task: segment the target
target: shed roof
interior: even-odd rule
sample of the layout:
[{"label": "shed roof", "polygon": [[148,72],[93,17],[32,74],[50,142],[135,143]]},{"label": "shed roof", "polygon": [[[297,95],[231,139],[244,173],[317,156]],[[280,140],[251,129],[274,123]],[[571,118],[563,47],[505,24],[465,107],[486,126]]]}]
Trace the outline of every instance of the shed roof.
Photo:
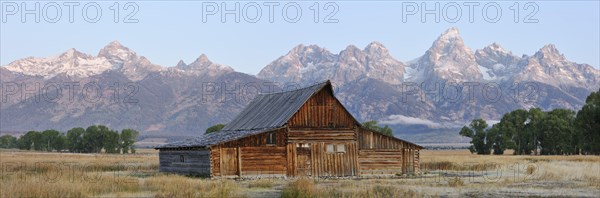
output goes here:
[{"label": "shed roof", "polygon": [[[423,149],[424,147],[415,143],[399,138],[392,135],[393,136],[389,136],[382,134],[380,134],[386,137],[392,138],[393,139],[397,141],[404,142],[408,143],[409,144],[413,145],[419,148],[419,149]],[[372,129],[360,126],[362,127],[359,127],[363,130],[368,131],[375,133],[379,133],[378,134],[380,133]]]},{"label": "shed roof", "polygon": [[205,147],[229,141],[238,139],[257,134],[277,129],[273,128],[271,129],[248,130],[228,131],[221,131],[202,135],[198,137],[192,138],[185,140],[166,144],[156,147],[155,149],[181,148],[188,148]]}]

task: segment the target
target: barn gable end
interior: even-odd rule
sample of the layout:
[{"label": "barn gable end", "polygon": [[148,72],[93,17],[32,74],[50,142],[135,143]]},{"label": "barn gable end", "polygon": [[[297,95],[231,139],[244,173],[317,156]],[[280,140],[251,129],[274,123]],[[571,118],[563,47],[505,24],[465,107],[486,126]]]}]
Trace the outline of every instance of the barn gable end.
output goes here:
[{"label": "barn gable end", "polygon": [[[199,174],[214,177],[307,176],[315,177],[330,176],[357,176],[373,174],[390,174],[418,172],[419,151],[422,147],[400,139],[383,135],[363,128],[334,95],[331,83],[327,81],[297,90],[267,94],[260,94],[229,123],[220,131],[184,141],[158,146],[161,163],[160,171],[187,174]],[[178,158],[191,160],[177,162]]]}]

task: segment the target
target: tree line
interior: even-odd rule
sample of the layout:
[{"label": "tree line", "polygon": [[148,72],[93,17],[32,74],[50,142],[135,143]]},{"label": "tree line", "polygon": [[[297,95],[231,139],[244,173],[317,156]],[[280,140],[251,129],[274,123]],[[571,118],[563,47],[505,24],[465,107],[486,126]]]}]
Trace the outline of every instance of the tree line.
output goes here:
[{"label": "tree line", "polygon": [[503,154],[506,149],[513,149],[515,155],[528,155],[532,154],[551,155],[563,155],[586,154],[600,155],[600,90],[597,92],[593,92],[586,98],[586,102],[582,108],[576,112],[566,109],[556,109],[549,111],[543,111],[538,108],[532,108],[528,110],[521,109],[515,110],[504,115],[499,123],[489,127],[485,120],[481,119],[472,120],[469,126],[465,126],[460,130],[459,134],[463,136],[471,138],[471,145],[469,149],[472,153],[483,154]]},{"label": "tree line", "polygon": [[48,151],[54,151],[61,152],[66,150],[75,153],[99,153],[103,151],[106,153],[135,153],[134,143],[140,133],[132,129],[123,129],[120,133],[105,126],[101,125],[94,125],[86,128],[77,127],[69,130],[65,133],[60,132],[56,130],[34,131],[30,131],[18,138],[8,135],[4,135],[0,137],[0,148],[15,148],[23,150]]},{"label": "tree line", "polygon": [[369,121],[367,121],[362,123],[362,126],[368,129],[370,129],[387,136],[392,136],[393,138],[393,132],[391,128],[387,125],[386,125],[383,127],[379,126],[377,121],[373,120]]}]

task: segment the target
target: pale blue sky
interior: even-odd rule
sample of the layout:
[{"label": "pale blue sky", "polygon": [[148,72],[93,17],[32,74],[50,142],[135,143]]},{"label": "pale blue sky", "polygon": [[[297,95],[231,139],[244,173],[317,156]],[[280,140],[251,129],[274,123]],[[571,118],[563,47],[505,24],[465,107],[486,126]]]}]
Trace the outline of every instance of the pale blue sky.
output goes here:
[{"label": "pale blue sky", "polygon": [[[109,8],[115,1],[97,1],[102,9],[102,16],[97,23],[84,22],[81,9],[87,2],[82,2],[75,8],[74,23],[69,23],[68,9],[59,1],[63,13],[58,23],[47,23],[42,16],[40,23],[35,23],[33,15],[26,15],[26,22],[22,24],[20,13],[6,16],[6,11],[13,1],[2,1],[3,10],[0,34],[0,64],[5,65],[15,60],[29,56],[44,57],[59,54],[70,48],[96,55],[101,47],[115,39],[158,65],[173,66],[181,59],[189,64],[203,53],[215,62],[228,65],[241,72],[255,74],[266,65],[299,44],[316,44],[337,53],[351,43],[361,48],[373,41],[379,41],[387,47],[394,57],[402,61],[409,61],[423,54],[443,31],[451,27],[458,27],[466,44],[474,50],[496,42],[517,55],[527,54],[531,55],[545,44],[552,43],[569,59],[579,63],[588,63],[597,68],[600,64],[600,6],[599,1],[553,1],[537,2],[525,11],[525,2],[515,1],[496,1],[502,9],[502,16],[497,23],[486,22],[482,14],[484,5],[491,2],[481,2],[475,7],[474,22],[470,23],[467,15],[468,7],[457,1],[462,11],[462,18],[456,23],[450,23],[444,20],[443,16],[451,18],[455,15],[454,8],[446,2],[440,1],[440,10],[447,6],[447,15],[442,15],[439,23],[435,22],[432,15],[427,15],[427,21],[422,24],[420,15],[407,16],[405,23],[402,19],[403,2],[387,1],[341,1],[335,2],[339,9],[335,17],[339,23],[314,23],[311,7],[315,1],[297,1],[302,9],[302,16],[297,23],[287,23],[282,15],[283,2],[275,8],[274,22],[269,24],[267,7],[261,2],[257,2],[262,8],[262,18],[256,23],[248,23],[242,18],[239,24],[234,21],[233,15],[228,15],[226,23],[221,22],[220,16],[209,16],[205,24],[202,19],[202,3],[193,1],[150,1],[136,2],[139,10],[135,16],[139,23],[122,23],[123,19],[129,10],[122,10],[125,2],[121,2],[120,23],[113,22],[113,11]],[[534,18],[540,21],[536,23],[523,23],[523,19],[536,5],[539,9]],[[513,21],[513,11],[509,8],[517,2],[520,6],[519,24]],[[49,13],[46,18],[52,18],[54,9],[44,1],[40,1],[41,11],[45,4]],[[226,6],[232,6],[237,2],[242,6],[249,5],[249,1],[228,1]],[[320,2],[320,20],[328,13],[323,9],[325,2]],[[426,1],[429,10],[437,1]],[[494,13],[492,7],[488,10],[489,18],[493,18]],[[413,1],[422,9],[422,2]],[[22,7],[21,2],[17,2],[18,8]],[[294,12],[290,11],[290,17],[294,17]],[[221,2],[213,1],[221,7]],[[34,6],[30,1],[26,6]]]}]

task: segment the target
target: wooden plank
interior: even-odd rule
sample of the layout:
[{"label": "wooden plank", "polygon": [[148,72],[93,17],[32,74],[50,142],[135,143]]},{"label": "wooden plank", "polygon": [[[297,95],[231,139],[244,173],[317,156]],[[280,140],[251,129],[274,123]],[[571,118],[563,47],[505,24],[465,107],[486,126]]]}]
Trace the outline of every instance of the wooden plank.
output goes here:
[{"label": "wooden plank", "polygon": [[241,155],[241,150],[239,146],[237,149],[236,147],[237,155],[238,176],[241,177],[242,175],[242,166],[241,162],[242,164]]},{"label": "wooden plank", "polygon": [[219,165],[220,169],[219,174],[220,172],[220,176],[224,176],[225,174],[224,175],[223,159],[223,149],[220,145],[219,148],[219,152],[220,150],[219,159],[220,164]]}]

